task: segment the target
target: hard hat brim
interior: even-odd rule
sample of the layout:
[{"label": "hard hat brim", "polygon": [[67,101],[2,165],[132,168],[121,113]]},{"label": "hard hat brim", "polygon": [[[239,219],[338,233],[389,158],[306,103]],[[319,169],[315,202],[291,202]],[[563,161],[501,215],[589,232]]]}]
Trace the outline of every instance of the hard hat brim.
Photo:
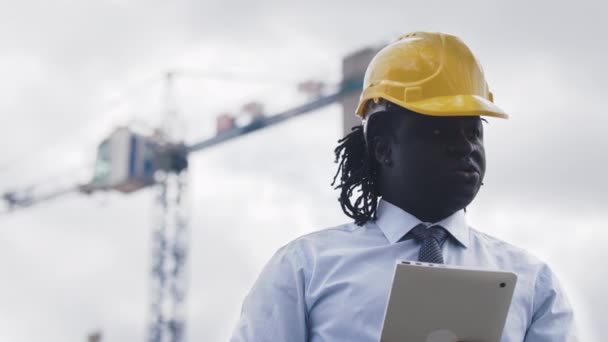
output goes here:
[{"label": "hard hat brim", "polygon": [[403,104],[404,107],[419,113],[434,116],[488,116],[508,119],[509,116],[501,109],[492,102],[478,95],[458,95],[454,96],[448,96],[436,97],[414,102]]},{"label": "hard hat brim", "polygon": [[[447,96],[435,97],[413,102],[404,102],[397,99],[383,97],[388,101],[417,113],[433,116],[487,116],[508,119],[509,116],[501,109],[492,102],[479,95],[455,95]],[[357,110],[357,115],[362,115],[364,103]]]}]

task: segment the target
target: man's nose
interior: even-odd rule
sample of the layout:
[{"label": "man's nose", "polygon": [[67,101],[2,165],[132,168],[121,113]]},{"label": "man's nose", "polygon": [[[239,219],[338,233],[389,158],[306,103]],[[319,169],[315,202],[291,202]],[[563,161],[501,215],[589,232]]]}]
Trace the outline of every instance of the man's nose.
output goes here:
[{"label": "man's nose", "polygon": [[446,146],[446,150],[448,154],[453,155],[460,157],[467,157],[473,153],[476,148],[476,144],[461,130],[457,136]]}]

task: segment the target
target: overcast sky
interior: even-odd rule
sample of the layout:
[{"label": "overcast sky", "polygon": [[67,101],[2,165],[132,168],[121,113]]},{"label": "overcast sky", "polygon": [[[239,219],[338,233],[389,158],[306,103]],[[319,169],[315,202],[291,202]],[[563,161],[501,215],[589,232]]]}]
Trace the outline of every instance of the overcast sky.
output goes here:
[{"label": "overcast sky", "polygon": [[[249,78],[284,80],[320,79],[334,82],[340,79],[341,57],[358,49],[390,41],[402,33],[419,30],[443,31],[460,36],[480,58],[496,103],[511,115],[511,120],[491,120],[485,131],[488,169],[484,188],[466,214],[471,226],[525,248],[549,263],[562,281],[575,308],[584,341],[598,341],[608,313],[608,298],[604,290],[608,213],[607,151],[605,81],[608,77],[605,13],[608,7],[601,1],[463,1],[385,2],[321,1],[137,1],[115,0],[81,1],[0,1],[0,192],[19,185],[40,184],[51,186],[86,177],[97,143],[117,125],[131,123],[146,127],[157,124],[163,110],[161,73],[169,69],[230,72]],[[329,184],[335,169],[332,151],[342,132],[341,107],[333,106],[190,157],[191,243],[187,333],[190,341],[227,341],[245,296],[264,263],[281,246],[300,235],[347,221]],[[153,191],[147,190],[128,196],[118,194],[72,195],[0,217],[0,342],[84,341],[89,332],[102,330],[106,341],[144,341],[147,314],[152,225],[154,216]],[[227,82],[184,76],[176,80],[177,104],[185,124],[187,141],[193,142],[212,133],[217,113],[238,110],[245,101],[262,100],[270,111],[289,108],[304,99],[286,82]]]}]

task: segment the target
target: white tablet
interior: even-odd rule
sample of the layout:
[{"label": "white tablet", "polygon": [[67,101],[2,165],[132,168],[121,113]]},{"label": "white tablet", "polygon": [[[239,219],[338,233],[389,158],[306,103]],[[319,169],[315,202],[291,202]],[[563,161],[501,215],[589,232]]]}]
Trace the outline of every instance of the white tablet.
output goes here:
[{"label": "white tablet", "polygon": [[502,334],[517,279],[516,273],[473,269],[456,266],[404,261],[397,264],[385,316],[380,342],[499,342]]}]

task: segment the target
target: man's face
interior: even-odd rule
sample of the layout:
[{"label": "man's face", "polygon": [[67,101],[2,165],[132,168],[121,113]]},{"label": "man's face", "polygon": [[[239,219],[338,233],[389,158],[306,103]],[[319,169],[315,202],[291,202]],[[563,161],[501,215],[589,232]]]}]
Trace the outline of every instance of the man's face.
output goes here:
[{"label": "man's face", "polygon": [[469,205],[479,191],[485,172],[485,152],[483,142],[483,128],[481,119],[477,116],[439,117],[409,113],[402,116],[401,124],[396,129],[391,145],[392,167],[387,169],[384,175],[397,200],[410,206],[418,206],[417,211],[434,208],[442,210],[446,216]]}]

